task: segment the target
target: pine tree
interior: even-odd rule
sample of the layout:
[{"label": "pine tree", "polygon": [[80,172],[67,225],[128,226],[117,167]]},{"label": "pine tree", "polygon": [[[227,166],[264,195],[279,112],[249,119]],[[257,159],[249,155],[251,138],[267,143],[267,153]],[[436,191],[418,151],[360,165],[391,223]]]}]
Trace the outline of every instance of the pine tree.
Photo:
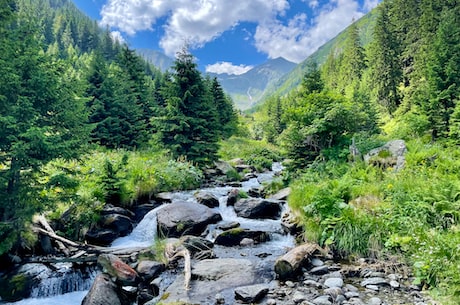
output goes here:
[{"label": "pine tree", "polygon": [[391,28],[387,5],[384,3],[378,7],[378,14],[374,31],[373,40],[369,48],[369,59],[371,87],[373,89],[377,102],[384,106],[390,114],[394,112],[400,103],[400,95],[398,87],[402,80],[402,73],[399,56],[399,45]]},{"label": "pine tree", "polygon": [[49,57],[43,53],[38,44],[36,29],[26,22],[16,23],[10,19],[13,15],[14,1],[0,0],[0,24],[2,56],[0,63],[0,151],[0,163],[7,166],[0,171],[0,254],[21,242],[21,237],[33,214],[41,211],[45,208],[36,179],[40,166],[57,157],[72,157],[77,155],[86,141],[87,129],[85,124],[86,114],[82,99],[76,98],[82,94],[72,87],[78,80],[65,73],[68,68],[65,62]]},{"label": "pine tree", "polygon": [[220,138],[224,139],[228,138],[235,133],[237,129],[238,119],[237,115],[234,108],[230,97],[226,96],[224,91],[222,87],[218,81],[216,77],[214,77],[211,82],[210,90],[213,98],[215,108],[217,109],[217,118],[219,129],[219,134]]},{"label": "pine tree", "polygon": [[195,63],[192,56],[185,47],[177,56],[173,69],[172,79],[167,82],[163,91],[165,95],[166,106],[162,117],[155,121],[161,135],[160,137],[165,146],[168,147],[175,157],[185,157],[189,160],[201,164],[209,163],[217,158],[216,154],[218,149],[218,135],[217,113],[212,96],[206,88],[204,81]]},{"label": "pine tree", "polygon": [[453,9],[445,9],[441,16],[441,20],[434,40],[431,45],[429,58],[427,68],[427,76],[430,96],[429,109],[427,110],[430,121],[432,125],[434,137],[442,136],[447,137],[450,131],[450,117],[454,110],[456,102],[460,100],[460,5]]}]

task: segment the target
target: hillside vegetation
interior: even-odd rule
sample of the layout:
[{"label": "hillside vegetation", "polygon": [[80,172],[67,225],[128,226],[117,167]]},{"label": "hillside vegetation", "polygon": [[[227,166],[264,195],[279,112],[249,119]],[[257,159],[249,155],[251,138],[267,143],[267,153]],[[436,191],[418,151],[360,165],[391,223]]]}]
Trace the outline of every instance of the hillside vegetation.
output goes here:
[{"label": "hillside vegetation", "polygon": [[[373,26],[371,39],[364,41],[359,22],[354,23],[331,44],[326,45],[320,51],[329,49],[327,57],[315,57],[320,66],[312,59],[307,62],[300,86],[288,92],[291,83],[287,82],[278,92],[287,94],[270,96],[254,114],[253,135],[280,146],[288,158],[289,177],[293,192],[288,201],[305,227],[305,238],[331,249],[338,257],[361,256],[386,260],[390,264],[395,258],[406,262],[414,269],[415,283],[429,289],[446,304],[458,304],[460,300],[460,247],[460,194],[458,150],[459,138],[460,56],[460,5],[455,1],[410,1],[394,0],[383,2],[371,15]],[[362,159],[362,155],[394,138],[405,140],[407,147],[405,166],[401,168],[388,150],[383,150],[365,163]]]}]

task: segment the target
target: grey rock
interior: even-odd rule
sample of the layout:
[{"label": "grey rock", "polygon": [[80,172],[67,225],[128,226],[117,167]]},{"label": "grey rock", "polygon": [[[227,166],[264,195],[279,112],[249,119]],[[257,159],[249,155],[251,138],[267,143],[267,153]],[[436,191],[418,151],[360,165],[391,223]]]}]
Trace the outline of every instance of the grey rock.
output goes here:
[{"label": "grey rock", "polygon": [[349,291],[345,293],[345,297],[348,299],[355,298],[359,298],[360,296],[359,292],[355,291]]},{"label": "grey rock", "polygon": [[307,280],[303,281],[303,283],[305,286],[311,286],[315,288],[322,288],[323,285],[320,283],[316,281],[312,280]]},{"label": "grey rock", "polygon": [[289,188],[285,188],[279,191],[275,194],[269,197],[269,199],[280,200],[287,200],[287,199],[291,192],[291,188],[287,187]]},{"label": "grey rock", "polygon": [[343,285],[343,279],[341,278],[328,278],[324,283],[325,286],[330,288],[333,287],[337,287],[341,288]]},{"label": "grey rock", "polygon": [[342,295],[343,295],[343,292],[341,288],[337,287],[332,287],[324,290],[323,293],[330,296],[334,299],[336,299],[337,296]]},{"label": "grey rock", "polygon": [[312,266],[316,267],[323,266],[324,264],[324,263],[321,259],[317,258],[312,258],[310,262]]},{"label": "grey rock", "polygon": [[193,263],[191,289],[187,291],[184,288],[184,274],[179,275],[172,284],[168,287],[163,295],[167,296],[164,301],[165,303],[172,302],[186,302],[194,304],[199,304],[210,297],[210,291],[216,294],[228,289],[248,285],[252,285],[256,279],[255,269],[251,261],[244,259],[238,259],[227,258],[223,259],[207,259]]},{"label": "grey rock", "polygon": [[107,274],[99,274],[94,281],[92,286],[90,290],[83,300],[81,305],[126,305],[131,303],[126,300],[120,297],[120,292],[118,289],[116,284],[112,282]]},{"label": "grey rock", "polygon": [[382,304],[382,300],[380,298],[376,297],[372,297],[370,300],[369,298],[368,305],[380,305]]},{"label": "grey rock", "polygon": [[257,302],[263,298],[265,297],[269,290],[269,289],[268,285],[264,284],[255,284],[257,285],[253,285],[236,288],[234,292],[235,292],[235,299],[239,300],[246,303],[253,303]]},{"label": "grey rock", "polygon": [[307,294],[300,291],[295,291],[292,296],[292,301],[297,304],[302,302],[309,299],[308,298],[309,296]]},{"label": "grey rock", "polygon": [[222,161],[215,161],[214,164],[219,173],[223,174],[224,175],[233,170],[235,170],[228,162]]},{"label": "grey rock", "polygon": [[163,236],[170,237],[179,237],[185,234],[195,235],[199,235],[204,231],[208,224],[216,223],[222,219],[221,215],[217,212],[203,205],[189,202],[176,202],[166,206],[158,211],[157,216],[157,221],[159,230]]},{"label": "grey rock", "polygon": [[240,245],[243,239],[249,239],[253,240],[255,244],[268,241],[270,239],[270,235],[266,232],[260,231],[254,231],[238,228],[225,231],[218,235],[215,240],[215,244],[225,246],[235,246]]},{"label": "grey rock", "polygon": [[327,265],[323,265],[321,266],[315,267],[310,270],[309,272],[312,274],[319,275],[323,275],[328,273],[329,271],[329,269]]},{"label": "grey rock", "polygon": [[400,287],[400,283],[398,281],[392,280],[391,279],[390,283],[389,283],[392,288],[396,288],[395,289]]},{"label": "grey rock", "polygon": [[[335,272],[331,272],[322,276],[323,279],[334,278],[339,278],[343,279],[343,275],[338,271],[333,271]],[[329,268],[331,268],[330,266]]]},{"label": "grey rock", "polygon": [[365,279],[361,282],[361,286],[365,287],[369,285],[388,285],[388,284],[387,280],[381,277],[370,277],[372,278]]},{"label": "grey rock", "polygon": [[316,305],[332,305],[332,304],[331,300],[329,296],[322,296],[315,298],[312,302]]},{"label": "grey rock", "polygon": [[280,215],[281,209],[281,205],[279,201],[275,200],[270,200],[254,198],[245,198],[237,201],[234,206],[236,214],[241,217],[249,218],[262,219],[277,219]]},{"label": "grey rock", "polygon": [[162,263],[154,261],[144,260],[145,261],[140,261],[136,269],[138,273],[144,280],[149,281],[157,277],[165,270],[165,265]]},{"label": "grey rock", "polygon": [[375,291],[379,291],[379,289],[380,289],[378,285],[374,285],[371,284],[367,285],[365,287],[370,290]]},{"label": "grey rock", "polygon": [[225,304],[225,300],[224,296],[220,293],[217,293],[215,297],[215,304]]},{"label": "grey rock", "polygon": [[266,305],[276,305],[277,303],[278,302],[274,299],[271,298],[266,301]]},{"label": "grey rock", "polygon": [[344,288],[345,288],[346,291],[357,292],[358,292],[359,289],[355,286],[350,284],[346,284]]},{"label": "grey rock", "polygon": [[197,202],[211,208],[218,207],[219,205],[219,200],[214,194],[204,191],[199,191],[195,193],[194,196],[196,198]]}]

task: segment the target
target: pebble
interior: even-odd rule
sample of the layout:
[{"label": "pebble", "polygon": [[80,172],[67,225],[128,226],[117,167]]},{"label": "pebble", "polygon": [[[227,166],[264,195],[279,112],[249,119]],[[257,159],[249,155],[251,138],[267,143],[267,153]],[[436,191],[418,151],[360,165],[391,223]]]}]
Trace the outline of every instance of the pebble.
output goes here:
[{"label": "pebble", "polygon": [[295,287],[295,283],[291,281],[287,281],[286,280],[285,285],[290,288],[294,288]]},{"label": "pebble", "polygon": [[382,304],[382,300],[381,299],[377,297],[375,297],[371,298],[368,302],[368,305],[380,305]]},{"label": "pebble", "polygon": [[297,304],[302,302],[308,299],[308,295],[305,294],[299,291],[297,291],[293,294],[292,299],[292,301]]},{"label": "pebble", "polygon": [[365,287],[370,290],[373,291],[379,291],[379,286],[375,285],[366,285]]},{"label": "pebble", "polygon": [[329,271],[329,270],[328,266],[324,265],[325,266],[320,266],[312,268],[309,272],[312,274],[319,275],[323,275],[328,273]]},{"label": "pebble", "polygon": [[305,286],[311,286],[317,288],[322,288],[322,284],[316,281],[312,280],[307,280],[303,281],[303,283]]},{"label": "pebble", "polygon": [[343,279],[341,278],[328,278],[324,283],[325,286],[330,288],[333,287],[337,287],[341,288],[343,285]]},{"label": "pebble", "polygon": [[216,293],[215,300],[215,304],[225,304],[225,299],[222,294],[218,293],[217,295]]},{"label": "pebble", "polygon": [[332,303],[329,296],[321,296],[316,298],[312,301],[315,305],[332,305]]},{"label": "pebble", "polygon": [[315,267],[319,267],[324,265],[324,262],[321,260],[317,258],[313,258],[310,263],[311,263],[311,265]]},{"label": "pebble", "polygon": [[379,277],[373,277],[365,279],[361,282],[361,286],[366,287],[369,285],[387,285],[388,283],[385,278]]},{"label": "pebble", "polygon": [[391,280],[390,282],[390,286],[393,288],[399,288],[400,286],[399,282],[395,281],[396,280]]},{"label": "pebble", "polygon": [[358,292],[354,292],[350,291],[351,292],[346,292],[345,295],[346,298],[349,299],[355,298],[359,298],[360,294]]}]

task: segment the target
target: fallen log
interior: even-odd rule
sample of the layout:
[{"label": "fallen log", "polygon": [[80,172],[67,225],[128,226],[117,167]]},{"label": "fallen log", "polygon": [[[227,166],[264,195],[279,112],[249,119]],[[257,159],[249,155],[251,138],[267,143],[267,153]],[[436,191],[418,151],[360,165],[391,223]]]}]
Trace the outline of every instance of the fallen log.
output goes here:
[{"label": "fallen log", "polygon": [[[42,215],[38,215],[37,217],[36,215],[36,220],[44,229],[45,230],[51,234],[57,235],[55,233],[55,232],[49,224],[45,217]],[[66,247],[62,241],[56,240],[56,243],[60,251],[66,255],[66,256],[70,256],[70,250]]]},{"label": "fallen log", "polygon": [[274,269],[278,279],[282,281],[290,279],[294,279],[299,273],[303,265],[309,257],[319,252],[322,252],[322,249],[316,244],[312,244],[308,243],[296,247],[291,250],[276,260]]}]

